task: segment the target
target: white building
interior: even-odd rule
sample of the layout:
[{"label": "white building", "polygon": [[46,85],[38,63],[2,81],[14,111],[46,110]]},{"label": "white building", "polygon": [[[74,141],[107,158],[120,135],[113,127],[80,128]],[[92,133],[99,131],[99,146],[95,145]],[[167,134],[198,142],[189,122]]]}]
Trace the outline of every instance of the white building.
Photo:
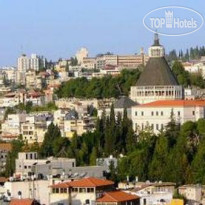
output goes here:
[{"label": "white building", "polygon": [[201,118],[205,118],[205,101],[203,100],[164,100],[160,101],[157,101],[132,107],[131,116],[133,123],[133,127],[134,131],[138,132],[147,128],[151,128],[155,134],[160,133],[160,130],[163,130],[170,121],[172,116],[176,123],[181,124],[182,124],[188,121],[194,121],[194,122]]},{"label": "white building", "polygon": [[52,175],[55,175],[56,170],[54,169],[59,169],[62,171],[67,168],[67,169],[71,168],[76,167],[76,161],[75,159],[63,158],[55,158],[51,157],[44,159],[39,159],[37,153],[38,152],[20,152],[19,154],[18,152],[18,157],[16,160],[16,168],[15,175],[19,175],[23,177],[27,177],[33,173],[38,174],[43,174],[45,171],[47,176],[48,174]]},{"label": "white building", "polygon": [[[20,199],[18,198],[27,199],[35,199],[41,203],[42,204],[49,205],[49,189],[48,187],[52,184],[52,180],[33,180],[29,179],[31,180],[13,181],[9,181],[4,184],[5,194],[4,194],[6,198],[10,199]],[[8,197],[8,192],[11,195],[9,196]]]},{"label": "white building", "polygon": [[197,205],[201,203],[202,197],[202,187],[199,185],[185,185],[178,187],[178,192],[186,198],[187,200],[192,201],[192,204],[195,205],[195,204]]},{"label": "white building", "polygon": [[39,57],[35,54],[32,54],[30,60],[30,69],[37,71],[39,70],[40,65],[40,61]]},{"label": "white building", "polygon": [[83,59],[88,57],[88,50],[85,48],[81,48],[78,52],[77,50],[76,57],[79,65],[83,64]]},{"label": "white building", "polygon": [[15,135],[20,135],[21,133],[21,123],[25,122],[26,116],[26,114],[22,114],[24,113],[20,114],[9,114],[7,118],[2,124],[2,135],[7,133]]},{"label": "white building", "polygon": [[175,184],[173,183],[166,182],[152,183],[142,183],[140,182],[135,185],[136,187],[130,191],[127,191],[133,193],[140,197],[140,205],[161,205],[168,204],[172,201],[175,188]]}]

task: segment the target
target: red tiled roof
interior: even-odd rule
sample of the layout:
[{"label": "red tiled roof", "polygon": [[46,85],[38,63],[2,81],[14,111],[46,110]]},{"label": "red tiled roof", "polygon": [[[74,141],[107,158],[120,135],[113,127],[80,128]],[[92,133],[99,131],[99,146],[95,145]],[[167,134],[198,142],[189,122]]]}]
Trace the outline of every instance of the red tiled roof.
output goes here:
[{"label": "red tiled roof", "polygon": [[2,133],[2,137],[1,135],[2,138],[13,139],[17,138],[19,135],[17,134],[6,133]]},{"label": "red tiled roof", "polygon": [[109,180],[101,179],[100,179],[92,177],[88,177],[90,178],[85,178],[78,180],[72,181],[69,183],[71,187],[94,187],[107,186],[112,185],[115,183]]},{"label": "red tiled roof", "polygon": [[9,143],[0,143],[0,150],[9,151],[11,151],[12,147],[13,146]]},{"label": "red tiled roof", "polygon": [[123,202],[128,201],[135,200],[139,199],[139,197],[135,195],[129,194],[122,191],[113,191],[111,192],[106,192],[101,198],[97,199],[97,202]]},{"label": "red tiled roof", "polygon": [[4,183],[8,181],[8,178],[4,177],[0,177],[0,183]]},{"label": "red tiled roof", "polygon": [[149,103],[138,105],[140,107],[170,107],[168,106],[178,107],[195,106],[205,106],[205,100],[158,100],[160,101],[156,101]]},{"label": "red tiled roof", "polygon": [[69,188],[70,186],[69,182],[64,182],[62,183],[54,184],[49,187],[53,188]]},{"label": "red tiled roof", "polygon": [[5,93],[5,97],[13,97],[17,94],[14,92],[10,92],[6,94]]},{"label": "red tiled roof", "polygon": [[11,203],[10,201],[9,205],[30,205],[34,204],[34,199],[11,199]]}]

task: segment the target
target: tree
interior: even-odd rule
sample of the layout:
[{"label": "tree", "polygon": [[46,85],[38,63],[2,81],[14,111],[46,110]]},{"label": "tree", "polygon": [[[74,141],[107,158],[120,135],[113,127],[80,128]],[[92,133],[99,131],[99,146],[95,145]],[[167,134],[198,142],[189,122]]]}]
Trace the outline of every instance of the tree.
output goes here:
[{"label": "tree", "polygon": [[12,143],[12,150],[8,153],[6,163],[5,172],[5,176],[8,177],[12,176],[15,171],[15,159],[17,158],[19,151],[20,153],[23,149],[24,144],[22,140],[13,140]]},{"label": "tree", "polygon": [[57,139],[60,138],[61,138],[61,134],[60,130],[56,124],[55,126],[52,122],[48,127],[48,129],[46,133],[45,132],[44,140],[40,149],[40,156],[43,157],[54,156],[52,155],[56,154],[54,150],[54,144],[55,144]]},{"label": "tree", "polygon": [[204,137],[200,144],[198,148],[198,150],[196,154],[192,163],[192,164],[193,178],[194,183],[199,183],[204,184],[205,182],[205,174],[204,176],[205,170],[205,139]]},{"label": "tree", "polygon": [[90,162],[91,167],[92,165],[96,165],[97,153],[97,151],[95,147],[93,147],[92,152],[90,156],[90,161],[89,159]]},{"label": "tree", "polygon": [[180,63],[182,62],[176,61],[175,61],[172,67],[172,69],[179,83],[180,84],[186,87],[189,85],[190,85],[190,77],[188,72],[184,70],[184,68],[182,64]]},{"label": "tree", "polygon": [[168,174],[164,171],[170,168],[167,167],[168,153],[168,149],[169,149],[168,145],[168,141],[167,137],[162,134],[157,138],[157,140],[154,152],[151,163],[149,169],[149,175],[151,180],[159,180],[166,181],[167,175]]},{"label": "tree", "polygon": [[78,65],[78,61],[76,57],[72,58],[74,57],[71,57],[71,66],[77,66]]}]

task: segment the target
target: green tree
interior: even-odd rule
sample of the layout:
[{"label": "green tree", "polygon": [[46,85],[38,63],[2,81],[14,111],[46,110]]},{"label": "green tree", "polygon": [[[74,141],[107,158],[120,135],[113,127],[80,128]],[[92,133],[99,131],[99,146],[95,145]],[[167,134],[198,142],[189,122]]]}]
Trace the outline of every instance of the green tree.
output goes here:
[{"label": "green tree", "polygon": [[205,139],[204,137],[199,145],[197,152],[192,163],[193,178],[194,182],[195,183],[199,183],[204,184],[205,182],[205,173],[204,175],[205,171]]},{"label": "green tree", "polygon": [[95,147],[93,147],[92,152],[90,156],[90,163],[91,167],[92,165],[96,165],[97,153],[97,151]]},{"label": "green tree", "polygon": [[55,144],[57,139],[61,138],[61,134],[60,130],[57,126],[52,123],[48,126],[48,129],[46,133],[45,132],[44,140],[40,149],[40,153],[41,157],[45,157],[52,156],[57,153],[54,152],[54,144]]},{"label": "green tree", "polygon": [[13,140],[12,143],[12,150],[8,153],[6,163],[5,172],[5,176],[7,177],[12,176],[15,171],[15,161],[17,157],[19,152],[23,151],[23,148],[24,144],[22,140]]},{"label": "green tree", "polygon": [[167,162],[168,160],[168,149],[169,149],[168,145],[168,141],[167,137],[162,134],[157,138],[157,141],[155,147],[154,153],[152,159],[152,160],[149,167],[149,175],[151,180],[159,180],[166,181],[167,174],[165,170],[167,170],[168,166]]}]

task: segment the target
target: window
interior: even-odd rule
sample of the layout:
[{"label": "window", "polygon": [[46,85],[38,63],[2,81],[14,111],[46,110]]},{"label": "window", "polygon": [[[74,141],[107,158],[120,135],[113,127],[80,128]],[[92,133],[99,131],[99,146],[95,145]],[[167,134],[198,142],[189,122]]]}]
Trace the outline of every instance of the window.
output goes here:
[{"label": "window", "polygon": [[178,116],[180,116],[180,111],[178,111]]},{"label": "window", "polygon": [[143,122],[141,126],[142,130],[144,130],[144,126]]},{"label": "window", "polygon": [[151,113],[152,117],[154,114],[153,110]]},{"label": "window", "polygon": [[137,116],[137,110],[135,113],[135,116]]},{"label": "window", "polygon": [[151,128],[154,129],[154,124],[151,124]]},{"label": "window", "polygon": [[94,192],[94,188],[87,188],[87,192],[89,193]]},{"label": "window", "polygon": [[84,188],[80,188],[79,191],[81,193],[85,193],[86,191],[86,189]]},{"label": "window", "polygon": [[72,192],[78,192],[78,188],[72,188]]},{"label": "window", "polygon": [[156,130],[160,129],[159,128],[159,125],[157,123],[156,125]]},{"label": "window", "polygon": [[142,110],[141,115],[142,116],[144,116],[144,112]]},{"label": "window", "polygon": [[143,205],[146,205],[146,199],[143,199]]},{"label": "window", "polygon": [[163,116],[163,111],[161,111],[161,116]]},{"label": "window", "polygon": [[195,111],[192,111],[192,113],[195,117]]},{"label": "window", "polygon": [[86,199],[85,202],[85,204],[90,204],[90,200],[88,199]]},{"label": "window", "polygon": [[158,110],[156,113],[156,116],[158,116]]},{"label": "window", "polygon": [[161,126],[162,131],[164,127],[162,123]]}]

